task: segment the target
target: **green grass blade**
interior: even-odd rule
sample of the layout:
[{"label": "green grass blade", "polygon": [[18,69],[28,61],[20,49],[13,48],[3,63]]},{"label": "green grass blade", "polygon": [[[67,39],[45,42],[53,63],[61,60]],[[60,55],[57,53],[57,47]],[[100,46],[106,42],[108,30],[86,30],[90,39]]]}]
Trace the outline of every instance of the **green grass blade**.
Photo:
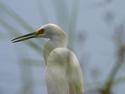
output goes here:
[{"label": "green grass blade", "polygon": [[59,26],[60,24],[63,28],[63,29],[67,31],[68,29],[68,23],[67,25],[68,21],[68,13],[69,15],[68,11],[67,2],[66,4],[65,0],[52,0],[53,6],[55,10],[56,15],[55,15],[57,19],[58,23],[59,21]]},{"label": "green grass blade", "polygon": [[12,9],[8,6],[7,6],[3,3],[0,1],[0,5],[1,11],[5,12],[7,14],[17,21],[22,27],[23,25],[23,29],[24,28],[28,31],[34,31],[32,27],[27,23],[26,22],[23,18],[22,18]]},{"label": "green grass blade", "polygon": [[[4,27],[6,28],[4,29],[7,29],[9,35],[14,36],[18,36],[23,34],[19,33],[19,30],[11,26],[6,22],[2,19],[0,19],[0,24]],[[24,42],[27,46],[32,48],[34,49],[41,55],[40,51],[41,53],[42,49],[41,51],[41,47],[40,47],[35,43],[31,41],[27,42]],[[10,41],[11,41],[11,40],[10,39]]]},{"label": "green grass blade", "polygon": [[[41,21],[45,24],[49,22],[48,19],[48,17],[46,11],[44,7],[44,5],[41,0],[36,0],[35,3],[36,1],[36,6],[38,11],[41,18]],[[45,5],[45,7],[46,7],[46,6]]]},{"label": "green grass blade", "polygon": [[80,0],[76,0],[78,1],[74,0],[72,7],[72,9],[69,19],[69,28],[68,32],[69,30],[68,36],[69,34],[69,47],[72,48],[73,47],[73,43],[75,39],[74,34],[75,30],[76,32],[77,21],[79,10],[79,4]]}]

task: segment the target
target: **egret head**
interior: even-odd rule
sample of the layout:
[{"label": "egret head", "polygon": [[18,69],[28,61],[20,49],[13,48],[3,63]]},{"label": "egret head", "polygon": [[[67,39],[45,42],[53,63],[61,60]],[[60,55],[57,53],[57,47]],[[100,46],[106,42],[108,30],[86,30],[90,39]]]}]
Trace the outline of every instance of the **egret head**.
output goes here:
[{"label": "egret head", "polygon": [[13,39],[12,41],[13,43],[22,41],[27,40],[33,38],[47,38],[52,40],[55,39],[61,39],[65,37],[66,37],[66,36],[63,30],[58,26],[54,24],[47,24],[43,26],[36,30],[37,31],[29,34],[23,35],[19,37]]}]

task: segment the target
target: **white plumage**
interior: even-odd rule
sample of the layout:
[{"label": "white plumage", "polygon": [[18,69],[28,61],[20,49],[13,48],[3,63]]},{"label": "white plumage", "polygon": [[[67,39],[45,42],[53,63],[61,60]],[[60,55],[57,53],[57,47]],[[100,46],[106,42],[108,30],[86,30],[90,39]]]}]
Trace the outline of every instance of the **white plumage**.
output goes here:
[{"label": "white plumage", "polygon": [[47,38],[49,39],[47,43],[45,44],[44,49],[44,58],[46,65],[46,79],[48,94],[83,94],[83,80],[82,73],[79,62],[78,62],[77,58],[73,52],[67,48],[67,36],[63,30],[58,26],[54,24],[47,24],[38,29],[36,32],[19,37],[12,40],[13,42],[17,42],[25,40],[32,38],[36,38],[39,37],[43,38]]}]

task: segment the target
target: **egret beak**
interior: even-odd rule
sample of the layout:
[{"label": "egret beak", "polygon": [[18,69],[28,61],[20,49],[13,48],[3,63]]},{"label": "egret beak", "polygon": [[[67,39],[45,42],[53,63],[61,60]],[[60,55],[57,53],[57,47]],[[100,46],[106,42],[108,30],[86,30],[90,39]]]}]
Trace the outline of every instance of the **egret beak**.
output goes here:
[{"label": "egret beak", "polygon": [[36,38],[40,35],[44,34],[44,29],[40,29],[35,32],[29,34],[23,35],[19,37],[12,39],[11,41],[14,43],[26,40],[33,38]]}]

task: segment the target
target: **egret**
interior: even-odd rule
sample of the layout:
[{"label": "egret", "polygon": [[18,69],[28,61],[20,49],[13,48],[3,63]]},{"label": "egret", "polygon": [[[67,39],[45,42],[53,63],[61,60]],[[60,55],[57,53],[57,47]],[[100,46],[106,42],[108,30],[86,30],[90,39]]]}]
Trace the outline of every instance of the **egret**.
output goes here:
[{"label": "egret", "polygon": [[48,94],[83,94],[83,80],[82,71],[80,67],[80,65],[76,56],[72,51],[67,48],[68,39],[66,33],[58,26],[54,24],[47,24],[45,25],[44,25],[34,32],[29,34],[24,35],[13,39],[12,41],[13,43],[22,41],[33,38],[47,38],[48,40],[44,47],[44,58],[46,66],[46,74],[45,72],[47,88]]}]

